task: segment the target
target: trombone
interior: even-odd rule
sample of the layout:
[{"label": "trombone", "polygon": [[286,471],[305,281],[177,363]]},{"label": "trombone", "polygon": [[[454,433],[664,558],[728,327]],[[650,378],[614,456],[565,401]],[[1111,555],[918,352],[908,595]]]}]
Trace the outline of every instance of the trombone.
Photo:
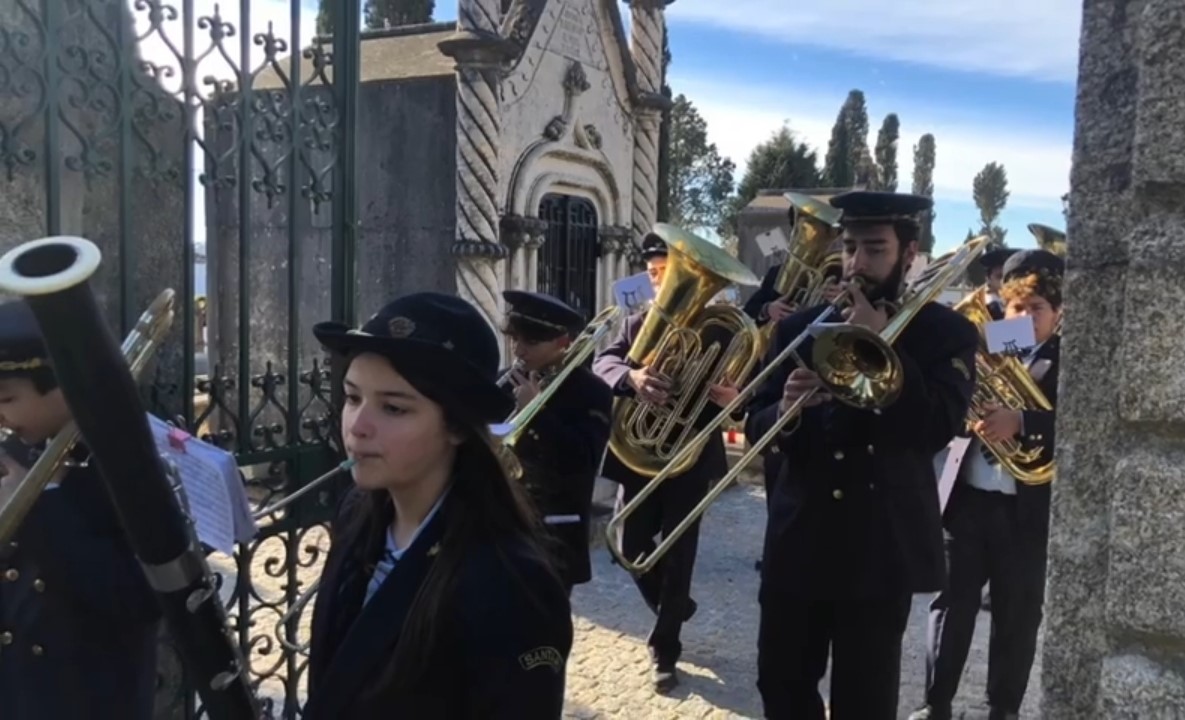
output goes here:
[{"label": "trombone", "polygon": [[[7,544],[16,533],[46,486],[61,475],[71,462],[67,457],[82,436],[76,422],[72,421],[49,442],[45,450],[30,468],[21,482],[0,506],[0,546]],[[138,319],[135,326],[123,342],[121,349],[134,378],[139,378],[170,330],[175,314],[175,292],[167,288],[160,293]],[[10,431],[3,430],[4,439],[11,435]]]},{"label": "trombone", "polygon": [[799,416],[806,403],[819,389],[813,390],[796,400],[750,448],[652,552],[629,560],[616,539],[623,524],[658,487],[660,483],[670,477],[686,457],[698,452],[741,405],[787,360],[792,358],[801,366],[806,366],[797,350],[807,339],[814,338],[812,364],[826,389],[837,400],[858,409],[878,409],[892,404],[901,392],[904,380],[902,368],[892,345],[922,308],[937,297],[949,284],[962,276],[966,269],[986,248],[990,238],[979,236],[933,262],[907,289],[902,301],[884,329],[879,333],[852,324],[828,322],[851,298],[851,288],[845,288],[806,329],[762,369],[696,436],[692,438],[646,486],[608,522],[605,532],[608,547],[623,567],[634,575],[641,575],[651,570],[689,528],[696,522],[747,466]]},{"label": "trombone", "polygon": [[[510,416],[503,425],[491,426],[492,433],[501,438],[497,452],[514,480],[523,476],[523,468],[512,451],[528,425],[564,382],[570,373],[587,360],[607,334],[616,327],[622,316],[621,306],[610,305],[597,314],[565,351],[562,362],[562,368],[548,380],[545,388],[523,408]],[[522,366],[517,362],[498,380],[501,385]]]}]

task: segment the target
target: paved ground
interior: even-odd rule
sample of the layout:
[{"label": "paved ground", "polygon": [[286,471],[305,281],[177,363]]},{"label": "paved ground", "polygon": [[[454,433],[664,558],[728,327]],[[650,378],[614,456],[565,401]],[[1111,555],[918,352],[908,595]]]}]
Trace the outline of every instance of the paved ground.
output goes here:
[{"label": "paved ground", "polygon": [[[656,696],[651,690],[645,641],[652,617],[625,571],[611,564],[603,546],[594,550],[594,581],[577,588],[573,596],[577,635],[568,671],[568,718],[618,718],[636,720],[676,718],[761,718],[761,705],[755,687],[758,575],[752,566],[758,555],[765,519],[764,499],[759,487],[741,486],[729,489],[709,511],[703,525],[693,589],[700,610],[684,628],[683,684],[669,697]],[[926,614],[929,596],[916,596],[902,660],[902,687],[899,717],[905,718],[923,698]],[[986,676],[988,614],[982,614],[958,701],[969,720],[987,717],[981,702]],[[1022,718],[1036,718],[1036,687],[1040,672],[1038,659]]]}]

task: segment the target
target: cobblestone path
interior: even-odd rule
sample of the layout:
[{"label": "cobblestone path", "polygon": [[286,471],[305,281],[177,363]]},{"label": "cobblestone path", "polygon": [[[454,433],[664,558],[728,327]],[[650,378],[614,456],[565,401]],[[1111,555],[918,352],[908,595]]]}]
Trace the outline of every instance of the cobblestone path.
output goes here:
[{"label": "cobblestone path", "polygon": [[[574,590],[573,597],[577,636],[568,669],[567,717],[642,720],[676,718],[761,718],[761,703],[755,687],[758,573],[754,570],[766,519],[762,489],[744,485],[728,489],[708,512],[703,523],[692,592],[699,606],[696,616],[683,627],[684,652],[680,665],[682,683],[669,697],[658,696],[651,690],[649,661],[645,641],[653,618],[625,571],[612,564],[604,546],[594,549],[593,581]],[[926,616],[930,596],[918,595],[915,601],[903,652],[900,718],[905,718],[923,700]],[[982,613],[958,700],[968,720],[987,718],[982,699],[986,676],[988,615]],[[1040,667],[1038,658],[1022,718],[1035,718]]]}]

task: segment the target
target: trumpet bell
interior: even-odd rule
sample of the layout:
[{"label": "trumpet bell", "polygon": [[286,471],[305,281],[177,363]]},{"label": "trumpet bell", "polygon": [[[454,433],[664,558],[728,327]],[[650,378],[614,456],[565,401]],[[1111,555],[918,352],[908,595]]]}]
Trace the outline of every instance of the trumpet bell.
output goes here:
[{"label": "trumpet bell", "polygon": [[903,387],[904,375],[900,361],[890,345],[876,333],[864,327],[841,324],[825,328],[815,338],[812,353],[813,365],[822,382],[836,399],[848,405],[863,409],[883,408],[897,399]]}]

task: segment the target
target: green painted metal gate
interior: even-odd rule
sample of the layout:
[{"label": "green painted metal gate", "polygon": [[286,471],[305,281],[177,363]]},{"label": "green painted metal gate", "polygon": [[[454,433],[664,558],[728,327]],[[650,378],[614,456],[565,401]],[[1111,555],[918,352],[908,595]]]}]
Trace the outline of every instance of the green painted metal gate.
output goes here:
[{"label": "green painted metal gate", "polygon": [[[331,3],[333,35],[315,37],[316,0],[10,0],[0,4],[0,246],[4,249],[44,235],[82,235],[101,245],[105,262],[91,282],[121,337],[159,289],[173,287],[182,301],[170,344],[142,386],[155,414],[172,419],[236,454],[255,507],[264,506],[333,466],[335,434],[329,374],[308,330],[314,322],[330,318],[353,321],[355,213],[353,132],[358,88],[359,15],[346,2]],[[211,565],[223,575],[223,596],[261,698],[274,717],[297,717],[303,698],[308,614],[288,612],[317,575],[328,544],[324,528],[333,492],[312,495],[282,516],[263,522],[254,541],[240,544],[233,558],[211,553]],[[158,717],[200,717],[192,690],[164,637]]]}]

